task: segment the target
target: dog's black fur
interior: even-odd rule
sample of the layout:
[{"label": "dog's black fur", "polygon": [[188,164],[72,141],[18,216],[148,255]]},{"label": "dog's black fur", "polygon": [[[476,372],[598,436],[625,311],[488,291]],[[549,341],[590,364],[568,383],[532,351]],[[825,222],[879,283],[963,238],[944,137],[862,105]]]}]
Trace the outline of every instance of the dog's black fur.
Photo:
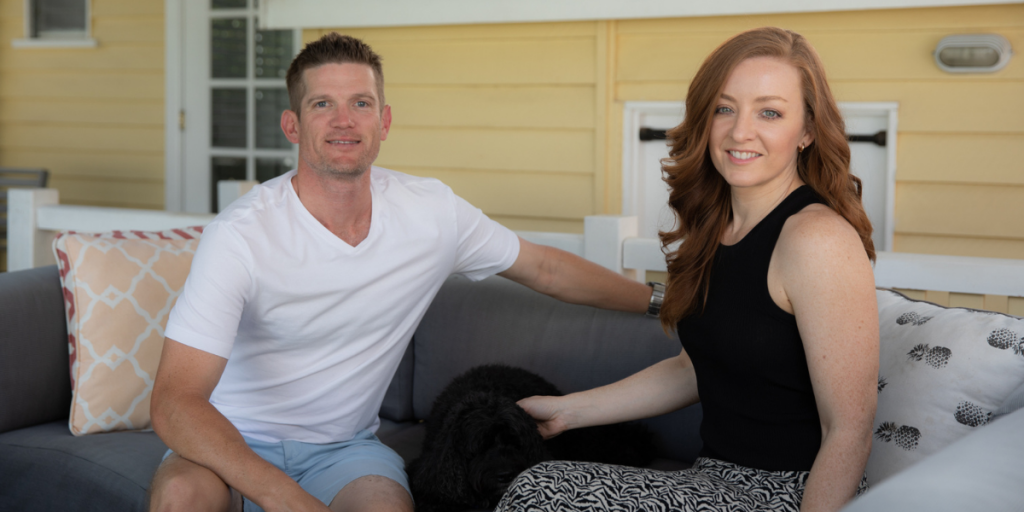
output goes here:
[{"label": "dog's black fur", "polygon": [[563,395],[555,386],[538,375],[523,369],[500,365],[487,365],[474,368],[454,379],[437,398],[427,422],[422,455],[407,466],[417,510],[425,512],[476,509],[493,509],[512,481],[522,471],[537,463],[548,460],[575,460],[641,466],[651,461],[654,450],[651,433],[638,424],[622,424],[571,430],[547,441],[543,440],[534,421],[516,402],[525,397],[536,395]]}]

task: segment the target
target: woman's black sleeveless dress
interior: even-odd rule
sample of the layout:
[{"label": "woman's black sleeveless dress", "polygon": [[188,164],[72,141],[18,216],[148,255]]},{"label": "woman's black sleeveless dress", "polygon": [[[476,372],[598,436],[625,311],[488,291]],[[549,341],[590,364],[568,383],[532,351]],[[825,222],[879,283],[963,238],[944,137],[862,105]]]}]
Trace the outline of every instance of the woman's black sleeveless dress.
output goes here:
[{"label": "woman's black sleeveless dress", "polygon": [[[811,204],[823,202],[807,185],[796,189],[739,242],[731,246],[720,245],[713,264],[708,301],[703,311],[681,320],[678,327],[681,340],[694,365],[704,414],[700,432],[705,445],[691,469],[671,472],[580,462],[556,461],[539,464],[520,475],[497,506],[498,511],[635,510],[798,511],[809,471],[821,441],[820,425],[802,345],[794,316],[780,309],[769,296],[766,276],[771,255],[786,219]],[[863,480],[858,494],[867,488]]]}]

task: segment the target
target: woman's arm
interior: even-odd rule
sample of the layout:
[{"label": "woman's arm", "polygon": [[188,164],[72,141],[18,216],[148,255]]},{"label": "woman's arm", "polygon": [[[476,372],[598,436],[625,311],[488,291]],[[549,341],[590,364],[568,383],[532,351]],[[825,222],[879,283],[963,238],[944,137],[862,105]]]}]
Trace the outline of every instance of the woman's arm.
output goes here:
[{"label": "woman's arm", "polygon": [[879,335],[877,306],[872,269],[861,242],[854,229],[839,215],[828,209],[815,209],[796,215],[785,226],[776,249],[778,272],[801,334],[822,428],[822,443],[810,473],[801,507],[802,511],[836,511],[852,498],[862,477],[871,445],[871,433],[877,398]]},{"label": "woman's arm", "polygon": [[538,427],[544,438],[550,438],[569,429],[620,422],[655,416],[676,410],[699,401],[695,375],[689,358],[683,350],[679,356],[664,360],[620,381],[601,387],[560,397],[546,396],[529,397],[519,401],[519,405],[538,421]]}]

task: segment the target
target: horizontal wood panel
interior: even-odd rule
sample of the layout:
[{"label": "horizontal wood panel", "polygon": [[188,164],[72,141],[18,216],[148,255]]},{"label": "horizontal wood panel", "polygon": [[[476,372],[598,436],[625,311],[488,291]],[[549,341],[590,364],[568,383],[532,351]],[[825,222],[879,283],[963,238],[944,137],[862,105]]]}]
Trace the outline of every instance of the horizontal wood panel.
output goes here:
[{"label": "horizontal wood panel", "polygon": [[162,152],[164,147],[164,130],[160,127],[153,128],[137,127],[112,127],[92,125],[64,125],[27,124],[19,126],[16,130],[0,130],[0,151],[35,149],[40,150],[76,150],[93,151],[102,150],[131,153],[136,152]]},{"label": "horizontal wood panel", "polygon": [[[0,101],[0,124],[31,122],[41,123],[90,123],[100,125],[147,125],[152,128],[163,127],[164,111],[164,102],[153,100],[131,101],[122,99],[90,100],[25,99],[16,101]],[[8,126],[0,129],[10,129],[14,127]]]},{"label": "horizontal wood panel", "polygon": [[1024,240],[965,237],[934,235],[914,235],[897,233],[894,238],[894,247],[897,252],[962,256],[1020,259],[1024,259]]},{"label": "horizontal wood panel", "polygon": [[387,101],[391,104],[396,126],[429,126],[446,127],[587,128],[594,128],[594,88],[590,86],[476,86],[469,87],[389,85],[386,91]]},{"label": "horizontal wood panel", "polygon": [[16,0],[2,0],[0,3],[0,19],[5,18],[21,18],[23,15],[24,2]]},{"label": "horizontal wood panel", "polygon": [[578,39],[477,41],[470,44],[463,42],[397,42],[385,41],[378,43],[368,41],[383,58],[386,82],[390,84],[587,84],[595,83],[594,39],[576,38]]},{"label": "horizontal wood panel", "polygon": [[[99,43],[99,48],[83,51],[83,49],[74,49],[74,53],[86,53],[111,44],[142,43],[164,46],[165,24],[163,13],[156,15],[105,17],[93,17],[91,36]],[[10,38],[24,38],[24,22],[20,10],[16,16],[0,16],[0,31],[10,34]],[[35,48],[30,50],[21,49],[21,51],[38,52],[42,49]],[[68,50],[58,49],[42,50],[42,52]],[[0,4],[7,4],[6,0]],[[9,44],[4,48],[10,48]]]},{"label": "horizontal wood panel", "polygon": [[616,69],[616,80],[621,81],[689,81],[709,54],[735,31],[709,34],[681,32],[673,34],[653,34],[619,35],[617,42]]},{"label": "horizontal wood panel", "polygon": [[1024,317],[1024,298],[1018,297],[1009,297],[1008,302],[1008,313],[1012,315]]},{"label": "horizontal wood panel", "polygon": [[109,18],[111,17],[93,18],[92,36],[99,41],[101,45],[131,43],[152,43],[163,47],[165,42],[165,19],[161,12],[161,15]]},{"label": "horizontal wood panel", "polygon": [[57,176],[51,179],[50,188],[55,188],[59,190],[62,204],[71,204],[133,208],[164,209],[164,185],[163,180],[155,181],[139,181],[105,180],[66,178]]},{"label": "horizontal wood panel", "polygon": [[412,167],[405,167],[397,169],[410,174],[437,178],[452,188],[455,193],[481,209],[488,215],[501,215],[523,217],[565,219],[580,219],[592,213],[592,180],[591,176],[557,175],[538,173],[496,172],[473,170],[429,169]]},{"label": "horizontal wood panel", "polygon": [[735,33],[764,26],[778,26],[799,32],[815,30],[845,30],[856,29],[868,31],[889,30],[949,29],[961,33],[966,30],[984,31],[997,27],[1024,27],[1024,5],[1004,5],[895,9],[857,10],[834,12],[678,18],[669,18],[645,20],[625,20],[617,22],[618,31],[625,34],[640,33],[667,33],[721,31],[731,31]]},{"label": "horizontal wood panel", "polygon": [[137,73],[129,72],[112,73],[54,70],[48,71],[21,71],[11,74],[0,74],[0,101],[16,101],[29,98],[82,99],[144,99],[164,101],[164,72]]},{"label": "horizontal wood panel", "polygon": [[[857,32],[844,30],[806,32],[805,35],[820,55],[830,80],[846,79],[861,80],[931,80],[966,81],[1024,79],[1024,61],[1012,58],[1006,68],[994,74],[952,74],[944,72],[935,64],[932,53],[940,40],[949,34],[949,30],[919,31],[894,30],[890,31]],[[617,79],[624,80],[687,81],[693,76],[704,59],[720,44],[733,35],[735,31],[724,31],[716,33],[700,33],[654,34],[620,36]],[[998,31],[1009,40],[1013,48],[1024,47],[1024,29]]]},{"label": "horizontal wood panel", "polygon": [[895,229],[898,234],[916,234],[955,235],[971,237],[992,237],[1018,239],[1024,240],[1024,186],[996,186],[922,183],[906,183],[898,182],[896,190],[896,218]]},{"label": "horizontal wood panel", "polygon": [[899,133],[897,151],[897,179],[902,182],[919,181],[1024,185],[1024,134],[942,134],[912,133]]},{"label": "horizontal wood panel", "polygon": [[164,46],[158,43],[133,43],[126,45],[101,45],[96,48],[86,49],[26,49],[0,45],[0,72],[9,73],[20,73],[27,70],[60,70],[64,72],[71,72],[76,70],[150,72],[163,73],[164,65]]},{"label": "horizontal wood panel", "polygon": [[449,129],[445,128],[427,129],[394,126],[387,140],[382,143],[379,164],[385,167],[402,167],[526,171],[545,171],[592,174],[593,170],[593,130],[585,130]]},{"label": "horizontal wood panel", "polygon": [[498,215],[492,215],[489,217],[510,229],[518,231],[528,231],[583,234],[584,231],[584,220],[578,220],[548,219],[539,218]]},{"label": "horizontal wood panel", "polygon": [[[829,83],[838,101],[899,102],[899,131],[960,133],[967,132],[1002,133],[1024,133],[1024,115],[1007,114],[1024,112],[1024,81],[935,82],[931,81],[863,81],[833,80]],[[689,82],[618,82],[616,86],[616,101],[680,101],[685,97]]]},{"label": "horizontal wood panel", "polygon": [[1024,132],[1024,98],[1024,81],[932,82],[916,82],[910,81],[894,82],[852,81],[836,80],[830,82],[838,101],[899,101],[899,130],[919,132],[973,132],[996,133],[1005,132],[1020,133]]},{"label": "horizontal wood panel", "polygon": [[596,22],[554,22],[552,23],[515,23],[425,26],[367,28],[342,28],[304,30],[303,39],[307,42],[314,40],[329,32],[335,31],[369,41],[404,41],[433,40],[483,40],[506,39],[585,37],[595,35]]},{"label": "horizontal wood panel", "polygon": [[690,82],[666,81],[640,81],[636,82],[620,81],[615,83],[615,94],[614,99],[619,102],[632,101],[684,101]]},{"label": "horizontal wood panel", "polygon": [[146,15],[163,17],[164,13],[164,2],[161,0],[91,0],[91,14],[93,18]]},{"label": "horizontal wood panel", "polygon": [[949,293],[949,306],[976,309],[985,309],[985,296],[983,295],[962,293]]},{"label": "horizontal wood panel", "polygon": [[91,177],[113,179],[142,179],[160,181],[164,180],[164,169],[165,161],[163,152],[153,152],[149,154],[130,154],[114,151],[85,152],[80,150],[57,151],[49,150],[14,150],[4,149],[0,155],[0,166],[11,167],[42,168],[50,170],[51,176],[74,177]]}]

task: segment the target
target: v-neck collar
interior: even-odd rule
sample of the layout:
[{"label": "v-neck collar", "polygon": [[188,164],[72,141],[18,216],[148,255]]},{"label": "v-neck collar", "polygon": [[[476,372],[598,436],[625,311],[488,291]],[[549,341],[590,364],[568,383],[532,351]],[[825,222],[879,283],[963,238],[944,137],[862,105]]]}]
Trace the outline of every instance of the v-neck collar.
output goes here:
[{"label": "v-neck collar", "polygon": [[326,242],[346,253],[350,254],[360,252],[377,238],[376,234],[380,231],[381,217],[380,213],[382,200],[377,190],[374,169],[372,166],[370,171],[371,213],[370,227],[366,237],[355,246],[350,245],[332,232],[316,219],[301,201],[293,185],[292,179],[298,172],[293,170],[291,175],[286,179],[287,183],[289,200],[294,201],[299,211],[299,218],[318,236]]}]

